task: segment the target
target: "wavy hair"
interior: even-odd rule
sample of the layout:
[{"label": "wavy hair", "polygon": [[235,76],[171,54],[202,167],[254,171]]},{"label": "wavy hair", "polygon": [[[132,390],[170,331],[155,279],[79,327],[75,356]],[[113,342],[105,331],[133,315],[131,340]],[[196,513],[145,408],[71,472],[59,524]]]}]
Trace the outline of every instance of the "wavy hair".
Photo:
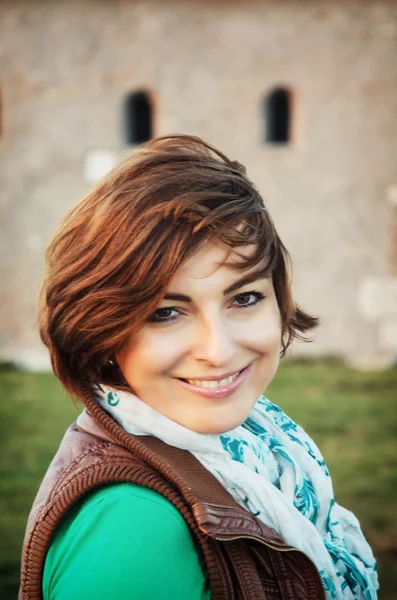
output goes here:
[{"label": "wavy hair", "polygon": [[129,389],[118,366],[108,361],[121,349],[127,337],[140,329],[159,306],[171,279],[180,266],[205,242],[221,242],[238,251],[238,246],[256,244],[255,254],[241,261],[236,268],[249,269],[266,258],[268,271],[272,278],[281,317],[282,331],[282,356],[295,337],[308,342],[304,334],[318,325],[318,319],[299,308],[292,299],[289,255],[278,235],[268,211],[258,191],[246,175],[244,167],[198,137],[187,135],[166,135],[152,140],[141,146],[65,216],[46,253],[46,272],[40,298],[39,323],[41,338],[49,350],[54,371],[63,385],[73,396],[82,397],[84,389],[98,381],[123,389]]}]

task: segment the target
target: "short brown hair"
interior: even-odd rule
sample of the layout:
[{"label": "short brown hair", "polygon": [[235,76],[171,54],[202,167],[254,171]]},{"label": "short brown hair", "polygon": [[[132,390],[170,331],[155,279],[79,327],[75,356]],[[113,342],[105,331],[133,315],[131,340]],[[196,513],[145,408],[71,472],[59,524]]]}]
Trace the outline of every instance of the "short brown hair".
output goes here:
[{"label": "short brown hair", "polygon": [[283,355],[294,338],[306,339],[302,334],[318,325],[318,319],[302,311],[292,300],[288,253],[277,233],[259,192],[246,176],[244,167],[198,137],[185,135],[167,135],[152,140],[143,145],[125,162],[110,174],[64,218],[47,251],[47,269],[40,300],[39,321],[41,337],[49,349],[54,371],[64,386],[73,396],[82,397],[82,391],[97,381],[125,389],[127,385],[117,367],[108,362],[124,344],[128,335],[138,331],[158,307],[172,277],[184,261],[194,253],[203,242],[223,242],[232,248],[250,243],[257,245],[255,254],[239,263],[239,269],[249,269],[267,257],[267,268],[272,277],[281,317]]}]

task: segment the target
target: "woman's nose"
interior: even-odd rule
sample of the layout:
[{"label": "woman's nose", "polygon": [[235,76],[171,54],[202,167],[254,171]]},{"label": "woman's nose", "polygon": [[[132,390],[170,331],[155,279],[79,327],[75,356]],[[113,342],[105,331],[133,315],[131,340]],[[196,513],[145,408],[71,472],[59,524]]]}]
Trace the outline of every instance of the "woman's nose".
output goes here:
[{"label": "woman's nose", "polygon": [[194,337],[193,344],[193,355],[196,360],[205,361],[215,366],[224,366],[230,364],[234,355],[236,347],[236,343],[233,338],[232,333],[225,322],[221,318],[216,318],[198,324]]}]

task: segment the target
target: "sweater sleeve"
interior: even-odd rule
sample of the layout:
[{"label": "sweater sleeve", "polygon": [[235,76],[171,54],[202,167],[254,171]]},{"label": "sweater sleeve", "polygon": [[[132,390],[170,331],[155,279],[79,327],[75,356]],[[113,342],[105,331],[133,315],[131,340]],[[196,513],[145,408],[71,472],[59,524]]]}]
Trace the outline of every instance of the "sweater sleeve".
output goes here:
[{"label": "sweater sleeve", "polygon": [[131,484],[118,484],[105,487],[90,494],[77,504],[66,516],[57,530],[46,557],[43,578],[43,600],[107,600],[114,598],[121,600],[187,600],[209,600],[210,594],[207,588],[204,567],[200,565],[199,556],[186,523],[176,508],[163,497],[152,490]]}]

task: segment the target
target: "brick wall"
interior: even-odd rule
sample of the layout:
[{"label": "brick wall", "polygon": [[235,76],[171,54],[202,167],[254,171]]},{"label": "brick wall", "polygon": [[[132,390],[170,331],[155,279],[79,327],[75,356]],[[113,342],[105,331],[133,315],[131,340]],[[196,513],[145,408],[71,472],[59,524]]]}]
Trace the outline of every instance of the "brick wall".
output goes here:
[{"label": "brick wall", "polygon": [[[359,365],[384,365],[396,359],[397,349],[390,346],[390,328],[382,318],[370,318],[362,308],[365,283],[395,277],[395,241],[395,208],[387,198],[397,183],[396,161],[397,139],[397,4],[388,0],[364,2],[343,0],[215,2],[135,1],[54,0],[31,3],[7,0],[0,6],[0,84],[3,108],[3,130],[0,139],[0,202],[2,233],[0,244],[1,297],[0,328],[0,356],[38,366],[47,360],[35,327],[36,300],[46,243],[62,215],[91,188],[93,179],[87,179],[87,166],[100,156],[116,160],[124,153],[123,102],[128,93],[143,88],[151,92],[154,101],[155,135],[175,131],[201,135],[247,166],[248,173],[260,189],[294,261],[294,289],[298,302],[323,319],[312,345],[296,344],[295,353],[341,355]],[[263,143],[262,96],[280,84],[293,90],[293,144],[276,148]]]}]

